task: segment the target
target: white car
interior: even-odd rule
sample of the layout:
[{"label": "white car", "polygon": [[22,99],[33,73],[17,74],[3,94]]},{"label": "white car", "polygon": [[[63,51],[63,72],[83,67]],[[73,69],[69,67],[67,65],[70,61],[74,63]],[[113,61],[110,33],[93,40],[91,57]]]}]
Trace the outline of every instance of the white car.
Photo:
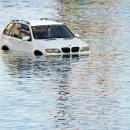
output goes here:
[{"label": "white car", "polygon": [[88,54],[90,53],[89,46],[88,44],[84,42],[79,39],[62,23],[58,21],[51,19],[45,18],[43,18],[39,20],[32,20],[28,21],[20,20],[14,20],[9,23],[5,28],[1,36],[0,42],[0,46],[2,50],[14,50],[19,52],[21,51],[23,52],[34,53],[34,55],[41,55],[45,54],[50,55],[54,55],[79,54]]}]

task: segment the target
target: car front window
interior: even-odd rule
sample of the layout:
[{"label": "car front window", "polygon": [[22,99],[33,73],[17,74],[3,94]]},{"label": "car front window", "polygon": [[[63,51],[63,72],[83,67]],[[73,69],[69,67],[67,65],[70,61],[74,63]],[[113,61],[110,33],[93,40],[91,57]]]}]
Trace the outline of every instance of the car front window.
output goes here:
[{"label": "car front window", "polygon": [[64,25],[43,25],[39,26],[32,26],[33,35],[35,39],[43,39],[58,38],[73,38],[74,36],[70,30]]}]

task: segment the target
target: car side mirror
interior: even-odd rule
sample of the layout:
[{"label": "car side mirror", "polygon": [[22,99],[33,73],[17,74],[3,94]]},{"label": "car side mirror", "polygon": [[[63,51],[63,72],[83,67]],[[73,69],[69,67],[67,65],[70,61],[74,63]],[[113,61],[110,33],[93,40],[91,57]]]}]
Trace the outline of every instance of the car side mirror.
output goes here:
[{"label": "car side mirror", "polygon": [[79,38],[81,36],[79,34],[75,34],[75,37]]},{"label": "car side mirror", "polygon": [[22,39],[24,41],[30,41],[30,36],[23,36]]}]

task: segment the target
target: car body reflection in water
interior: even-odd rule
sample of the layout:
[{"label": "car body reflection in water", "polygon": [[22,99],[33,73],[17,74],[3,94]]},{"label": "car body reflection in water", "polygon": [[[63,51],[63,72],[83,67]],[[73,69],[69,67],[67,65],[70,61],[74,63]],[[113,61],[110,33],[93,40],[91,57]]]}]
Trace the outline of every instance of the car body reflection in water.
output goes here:
[{"label": "car body reflection in water", "polygon": [[[76,55],[70,56],[71,55],[61,56],[42,56],[36,57],[32,55],[23,53],[11,52],[4,53],[3,51],[2,57],[1,57],[4,63],[4,66],[6,66],[5,71],[6,77],[8,77],[8,82],[10,82],[10,86],[9,84],[6,89],[10,90],[9,91],[7,96],[12,97],[13,102],[15,102],[14,104],[10,104],[10,107],[13,106],[14,110],[12,114],[14,115],[16,114],[18,110],[17,111],[18,106],[21,106],[22,111],[25,111],[25,113],[19,113],[19,117],[15,116],[12,119],[12,123],[15,119],[15,121],[22,120],[23,122],[28,118],[33,121],[30,122],[35,125],[36,121],[41,125],[45,123],[42,122],[47,122],[49,127],[56,128],[65,128],[70,127],[72,126],[71,122],[76,118],[71,116],[73,109],[70,107],[73,105],[73,101],[71,101],[71,91],[73,92],[71,89],[69,75],[71,75],[71,69],[77,66],[79,62],[87,62],[88,56],[80,56]],[[32,109],[36,110],[37,112],[36,117],[34,116],[35,117],[30,116],[30,113]],[[6,102],[9,103],[11,99],[6,99]],[[48,127],[43,125],[42,128],[46,128]],[[38,129],[42,126],[37,126]],[[10,114],[6,117],[9,118]],[[13,96],[11,92],[11,91],[13,91]],[[80,102],[80,98],[77,103]],[[28,112],[28,109],[30,109],[30,112]],[[39,118],[37,119],[33,119],[37,117]],[[23,114],[22,118],[20,115]],[[14,97],[15,94],[17,98]],[[15,93],[17,93],[17,97],[16,95]]]},{"label": "car body reflection in water", "polygon": [[[95,65],[90,62],[91,56],[74,57],[48,56],[43,56],[37,57],[27,54],[18,54],[11,52],[2,54],[2,59],[4,62],[5,70],[5,74],[10,85],[6,86],[6,90],[9,90],[5,97],[9,96],[11,98],[7,98],[6,101],[13,109],[11,116],[14,115],[12,119],[12,123],[15,122],[17,126],[20,122],[24,122],[27,118],[30,122],[30,125],[28,124],[23,127],[32,129],[32,125],[38,129],[42,128],[51,129],[63,129],[72,128],[72,130],[85,130],[89,125],[89,129],[103,128],[104,129],[117,127],[113,122],[119,121],[120,110],[119,110],[120,104],[116,97],[117,97],[118,93],[120,90],[117,85],[118,78],[114,74],[112,78],[108,77],[106,68],[104,68],[106,63],[103,63],[102,68],[97,68],[97,64],[95,60]],[[11,108],[4,108],[6,109],[1,111],[3,112]],[[6,117],[7,118],[11,117],[9,113]],[[15,116],[18,112],[19,116]],[[10,104],[10,100],[13,101]],[[22,110],[18,110],[19,107]],[[95,122],[95,124],[92,123]]]}]

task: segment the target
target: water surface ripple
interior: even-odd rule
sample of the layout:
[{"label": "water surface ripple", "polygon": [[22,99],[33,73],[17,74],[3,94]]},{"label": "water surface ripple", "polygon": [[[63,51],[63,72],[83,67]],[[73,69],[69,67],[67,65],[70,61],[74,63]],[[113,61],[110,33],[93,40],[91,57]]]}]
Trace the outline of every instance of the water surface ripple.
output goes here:
[{"label": "water surface ripple", "polygon": [[0,74],[0,130],[130,130],[130,96],[129,92],[130,80],[130,26],[130,2],[127,0],[86,0],[45,0],[44,2],[41,0],[33,1],[35,0],[26,1],[28,0],[2,0],[0,3],[0,29],[1,31],[9,20],[16,19],[32,19],[44,17],[56,18],[64,22],[68,26],[69,26],[74,33],[78,33],[81,35],[81,39],[90,44],[91,53],[90,56],[76,56],[78,57],[70,56],[67,57],[63,56],[46,56],[36,57],[30,54],[25,54],[14,52],[0,52],[0,67],[1,65]]}]

